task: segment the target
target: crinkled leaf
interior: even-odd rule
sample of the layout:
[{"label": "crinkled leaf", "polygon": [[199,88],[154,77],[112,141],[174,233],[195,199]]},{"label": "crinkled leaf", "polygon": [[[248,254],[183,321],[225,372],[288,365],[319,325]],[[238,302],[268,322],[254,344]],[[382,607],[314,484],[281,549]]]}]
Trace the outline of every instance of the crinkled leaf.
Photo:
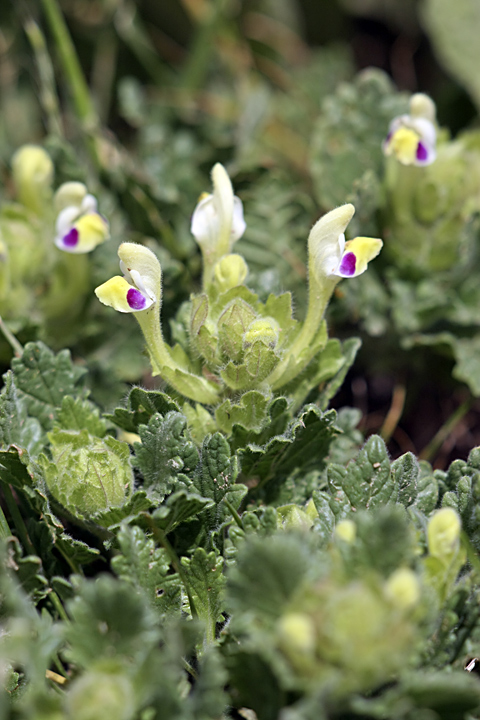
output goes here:
[{"label": "crinkled leaf", "polygon": [[207,639],[211,641],[215,638],[215,629],[216,623],[221,621],[224,608],[224,589],[226,580],[223,571],[223,558],[214,551],[208,553],[202,548],[197,548],[191,558],[183,557],[181,561],[198,616],[205,622],[206,626]]},{"label": "crinkled leaf", "polygon": [[55,418],[57,410],[61,405],[65,395],[70,395],[75,397],[84,396],[85,392],[81,385],[81,381],[86,373],[86,369],[73,365],[69,350],[62,350],[56,355],[45,345],[41,342],[31,342],[26,344],[22,357],[12,359],[12,368],[16,385],[21,397],[24,397],[29,415],[38,419],[44,429],[50,429]]},{"label": "crinkled leaf", "polygon": [[285,433],[274,437],[262,447],[251,444],[239,452],[241,464],[241,479],[246,482],[264,486],[268,483],[272,483],[272,488],[268,491],[274,493],[278,491],[278,487],[293,470],[300,469],[305,472],[311,469],[322,469],[324,465],[330,443],[338,431],[335,425],[336,412],[332,411],[322,413],[315,405],[308,405],[290,424]]},{"label": "crinkled leaf", "polygon": [[13,444],[26,449],[30,455],[35,456],[40,451],[44,434],[41,425],[36,418],[28,417],[25,399],[20,398],[15,385],[12,372],[8,371],[4,376],[5,384],[0,395],[0,446],[8,447]]},{"label": "crinkled leaf", "polygon": [[238,463],[236,455],[231,456],[230,446],[224,436],[216,432],[214,435],[206,438],[202,446],[201,461],[196,471],[193,482],[198,491],[203,497],[211,499],[215,505],[207,511],[208,521],[208,529],[214,529],[222,520],[226,511],[225,499],[237,507],[246,492],[245,486],[239,486],[234,483],[238,473]]},{"label": "crinkled leaf", "polygon": [[391,468],[392,476],[395,483],[397,496],[396,501],[407,507],[413,504],[417,496],[417,483],[420,472],[420,468],[417,459],[411,452],[407,452],[392,463]]},{"label": "crinkled leaf", "polygon": [[129,582],[136,588],[137,592],[143,593],[152,607],[162,614],[180,609],[180,596],[181,584],[176,574],[170,574],[170,562],[164,549],[155,548],[154,541],[146,537],[141,528],[123,525],[117,535],[120,553],[113,558],[111,564],[114,571],[121,579]]},{"label": "crinkled leaf", "polygon": [[187,421],[184,415],[178,412],[169,411],[164,418],[158,413],[152,416],[147,425],[140,425],[138,429],[142,443],[134,443],[135,455],[133,465],[142,471],[145,488],[154,493],[155,499],[160,502],[173,488],[175,480],[179,473],[189,474],[198,464],[199,456],[198,451],[193,443],[185,437]]},{"label": "crinkled leaf", "polygon": [[164,504],[159,507],[152,515],[153,520],[155,525],[160,528],[167,534],[180,524],[188,520],[197,515],[204,510],[212,507],[213,503],[211,499],[199,495],[185,490],[181,490],[174,493],[167,498]]},{"label": "crinkled leaf", "polygon": [[334,497],[340,489],[344,492],[353,510],[364,508],[368,509],[378,507],[387,504],[391,499],[394,489],[394,483],[390,470],[390,462],[385,444],[380,437],[375,435],[370,437],[354,461],[351,461],[346,469],[339,466],[329,466],[328,471],[329,490]]},{"label": "crinkled leaf", "polygon": [[127,655],[132,661],[136,657],[143,657],[147,649],[158,641],[158,632],[153,626],[151,613],[144,597],[132,591],[131,584],[108,575],[99,575],[94,581],[81,579],[77,583],[75,598],[67,604],[72,621],[65,629],[68,643],[68,656],[70,660],[84,667],[97,662],[102,658],[107,659],[115,655]]},{"label": "crinkled leaf", "polygon": [[56,425],[59,429],[77,431],[86,430],[92,435],[103,438],[106,432],[106,423],[100,416],[99,410],[94,404],[87,400],[77,397],[65,396],[63,400],[61,407],[57,414]]},{"label": "crinkled leaf", "polygon": [[179,411],[178,405],[173,401],[169,395],[158,391],[148,391],[138,387],[134,387],[129,394],[126,408],[116,408],[113,414],[104,416],[113,422],[119,427],[128,432],[137,433],[140,424],[146,425],[154,414],[158,413],[164,415],[171,411]]},{"label": "crinkled leaf", "polygon": [[228,399],[226,400],[216,409],[215,414],[217,424],[227,435],[231,434],[235,424],[247,430],[258,433],[262,431],[265,425],[268,415],[267,416],[268,399],[264,394],[256,390],[252,390],[243,394],[239,402],[235,403]]}]

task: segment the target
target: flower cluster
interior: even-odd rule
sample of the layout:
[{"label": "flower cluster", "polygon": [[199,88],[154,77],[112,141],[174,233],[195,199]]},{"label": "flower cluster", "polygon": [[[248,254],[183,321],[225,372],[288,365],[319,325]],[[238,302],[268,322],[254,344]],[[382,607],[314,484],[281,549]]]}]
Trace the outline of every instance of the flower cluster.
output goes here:
[{"label": "flower cluster", "polygon": [[271,297],[265,305],[243,284],[249,271],[243,257],[231,252],[234,243],[246,229],[241,200],[236,196],[224,167],[217,163],[212,170],[213,192],[201,197],[192,215],[191,230],[201,250],[203,259],[203,292],[190,301],[189,343],[184,347],[170,348],[163,340],[160,324],[160,309],[162,300],[161,267],[155,255],[142,245],[123,243],[119,249],[120,265],[123,275],[111,278],[96,289],[96,295],[102,303],[121,312],[134,314],[144,334],[154,373],[160,376],[181,395],[198,403],[224,407],[232,393],[259,391],[268,394],[286,386],[303,371],[323,349],[327,340],[323,316],[335,285],[343,278],[356,277],[365,271],[369,262],[381,251],[382,240],[360,237],[346,242],[345,231],[355,211],[353,205],[347,204],[329,212],[314,225],[308,238],[309,260],[309,302],[307,316],[302,325],[292,318],[290,297],[288,293],[282,299]]}]

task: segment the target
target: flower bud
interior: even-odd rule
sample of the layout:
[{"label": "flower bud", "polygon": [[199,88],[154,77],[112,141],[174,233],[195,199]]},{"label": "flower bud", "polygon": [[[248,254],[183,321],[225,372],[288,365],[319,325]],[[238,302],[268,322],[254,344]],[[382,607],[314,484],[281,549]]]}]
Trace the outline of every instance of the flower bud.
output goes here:
[{"label": "flower bud", "polygon": [[419,581],[416,574],[411,570],[407,568],[399,568],[388,579],[385,586],[385,593],[388,599],[398,608],[402,610],[408,610],[414,607],[418,602],[420,598],[420,588]]},{"label": "flower bud", "polygon": [[458,513],[452,508],[447,507],[436,511],[429,521],[427,531],[427,535],[429,554],[442,560],[447,559],[457,552],[460,544],[460,539],[461,523]]},{"label": "flower bud", "polygon": [[222,257],[216,264],[214,268],[214,279],[220,293],[224,293],[233,288],[243,284],[248,274],[248,267],[243,257],[237,254],[229,254]]},{"label": "flower bud", "polygon": [[33,145],[23,145],[14,155],[12,159],[12,173],[18,196],[21,203],[38,215],[43,214],[50,200],[54,168],[51,158],[43,148]]},{"label": "flower bud", "polygon": [[335,537],[349,544],[354,543],[356,536],[356,526],[354,522],[350,520],[341,520],[335,527]]},{"label": "flower bud", "polygon": [[308,655],[313,655],[315,651],[316,639],[315,626],[313,621],[306,613],[291,612],[282,616],[278,623],[278,632],[282,647],[287,654],[292,654],[297,655],[300,653]]},{"label": "flower bud", "polygon": [[251,346],[256,342],[259,341],[268,347],[275,348],[278,342],[279,329],[278,324],[273,318],[261,318],[255,320],[249,325],[247,330],[244,335],[244,347],[247,348]]},{"label": "flower bud", "polygon": [[118,720],[132,720],[135,715],[135,694],[129,677],[123,673],[119,674],[91,670],[86,672],[73,682],[71,687],[65,697],[67,716],[76,720],[97,720],[102,717]]}]

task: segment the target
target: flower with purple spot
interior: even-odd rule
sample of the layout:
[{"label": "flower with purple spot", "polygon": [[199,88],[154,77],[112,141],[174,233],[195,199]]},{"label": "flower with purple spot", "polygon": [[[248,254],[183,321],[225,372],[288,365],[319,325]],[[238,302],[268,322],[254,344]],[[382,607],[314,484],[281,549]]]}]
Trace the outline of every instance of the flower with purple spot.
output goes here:
[{"label": "flower with purple spot", "polygon": [[109,225],[104,216],[97,212],[97,202],[94,196],[88,193],[86,186],[81,183],[71,182],[61,186],[55,196],[55,202],[58,212],[56,223],[56,230],[55,243],[58,248],[71,253],[88,253],[109,237]]},{"label": "flower with purple spot", "polygon": [[385,155],[394,157],[403,165],[425,166],[431,164],[436,159],[436,149],[435,106],[431,99],[421,93],[417,93],[410,99],[410,113],[402,115],[393,119],[382,147]]},{"label": "flower with purple spot", "polygon": [[[120,312],[129,313],[141,312],[149,309],[155,304],[157,297],[152,279],[141,273],[129,263],[120,260],[120,267],[124,276],[116,276],[96,288],[95,292],[100,301]],[[120,246],[119,255],[124,248],[133,248],[136,252],[146,254],[148,258],[153,257],[160,267],[154,255],[144,247],[129,243],[125,243]]]}]

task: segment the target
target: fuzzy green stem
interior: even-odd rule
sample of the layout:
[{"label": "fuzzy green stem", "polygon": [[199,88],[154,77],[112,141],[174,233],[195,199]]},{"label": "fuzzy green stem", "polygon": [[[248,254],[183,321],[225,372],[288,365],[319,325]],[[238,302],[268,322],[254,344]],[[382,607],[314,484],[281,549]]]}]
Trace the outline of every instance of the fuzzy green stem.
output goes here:
[{"label": "fuzzy green stem", "polygon": [[291,346],[285,349],[284,357],[271,374],[267,380],[274,391],[288,383],[302,371],[311,359],[311,355],[306,353],[305,358],[298,362],[301,354],[309,348],[320,326],[333,291],[340,278],[324,276],[323,282],[319,282],[311,270],[310,275],[308,310],[301,329]]},{"label": "fuzzy green stem", "polygon": [[[182,395],[197,402],[209,405],[218,403],[219,393],[208,381],[181,368],[171,355],[170,350],[164,341],[161,330],[159,313],[160,311],[159,304],[155,303],[152,307],[135,315],[144,335],[154,372],[165,379],[172,387]],[[174,377],[177,371],[181,374],[179,378]]]}]

